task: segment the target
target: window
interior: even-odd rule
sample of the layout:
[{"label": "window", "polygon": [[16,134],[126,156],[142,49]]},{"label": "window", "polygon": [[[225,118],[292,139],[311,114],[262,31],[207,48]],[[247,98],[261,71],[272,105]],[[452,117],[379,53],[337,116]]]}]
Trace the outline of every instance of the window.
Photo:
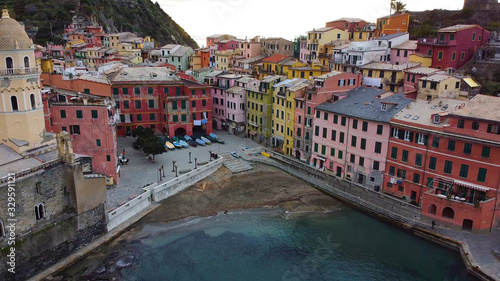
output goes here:
[{"label": "window", "polygon": [[472,144],[470,143],[465,143],[464,145],[464,149],[463,153],[466,154],[471,154],[472,148]]},{"label": "window", "polygon": [[44,206],[42,202],[34,207],[34,209],[36,220],[40,220],[40,219],[44,218],[45,214]]},{"label": "window", "polygon": [[323,128],[322,136],[323,138],[327,138],[327,128]]},{"label": "window", "polygon": [[405,131],[404,134],[404,140],[408,141],[412,141],[410,140],[411,132],[409,131]]},{"label": "window", "polygon": [[202,100],[202,107],[205,107],[206,105],[206,100]]},{"label": "window", "polygon": [[314,152],[317,153],[318,151],[318,144],[316,143],[314,143]]},{"label": "window", "polygon": [[339,150],[338,153],[338,157],[341,161],[343,158],[343,151]]},{"label": "window", "polygon": [[450,151],[455,151],[456,141],[452,140],[450,140],[448,141],[448,145],[447,149]]},{"label": "window", "polygon": [[163,91],[164,89],[164,94],[168,94],[169,92],[169,88],[168,87],[164,87]]},{"label": "window", "polygon": [[326,155],[326,146],[324,145],[322,145],[321,153],[322,155]]},{"label": "window", "polygon": [[455,61],[456,59],[456,52],[453,52],[452,55],[452,61]]},{"label": "window", "polygon": [[337,131],[333,130],[332,129],[331,140],[336,141],[336,132]]},{"label": "window", "polygon": [[425,139],[425,135],[422,134],[418,134],[417,137],[417,143],[420,144],[424,145],[426,144]]},{"label": "window", "polygon": [[376,142],[375,145],[375,153],[381,153],[382,145],[382,143],[380,142]]},{"label": "window", "polygon": [[475,31],[472,35],[472,41],[476,40],[475,39],[476,34]]},{"label": "window", "polygon": [[334,157],[335,155],[335,149],[333,148],[331,148],[331,152],[330,155]]},{"label": "window", "polygon": [[137,121],[142,121],[142,114],[138,114],[136,115]]},{"label": "window", "polygon": [[111,159],[110,155],[106,155],[106,159],[108,163],[109,161],[110,163]]},{"label": "window", "polygon": [[66,111],[64,110],[60,110],[60,117],[62,118],[66,118]]},{"label": "window", "polygon": [[123,101],[123,105],[124,109],[129,109],[129,101]]},{"label": "window", "polygon": [[320,118],[321,111],[320,113],[320,111],[316,111],[316,118]]},{"label": "window", "polygon": [[419,184],[420,180],[420,174],[414,173],[413,176],[413,183]]},{"label": "window", "polygon": [[486,179],[487,169],[481,168],[479,168],[478,173],[477,181],[481,182],[485,182]]},{"label": "window", "polygon": [[101,146],[101,140],[100,139],[96,139],[96,144],[97,146]]},{"label": "window", "polygon": [[154,100],[148,100],[148,106],[150,109],[155,108],[155,105]]},{"label": "window", "polygon": [[357,129],[358,125],[358,120],[357,119],[353,119],[352,127],[353,129]]},{"label": "window", "polygon": [[351,145],[352,147],[356,147],[357,137],[356,136],[352,136],[351,141]]},{"label": "window", "polygon": [[450,174],[452,173],[452,169],[453,163],[452,161],[446,160],[445,163],[443,172],[446,174]]},{"label": "window", "polygon": [[366,149],[366,139],[363,139],[362,137],[361,141],[360,148],[364,150]]},{"label": "window", "polygon": [[98,111],[96,110],[91,110],[91,115],[92,119],[97,119],[98,117]]},{"label": "window", "polygon": [[328,120],[328,113],[326,112],[324,112],[324,120]]},{"label": "window", "polygon": [[416,155],[415,162],[415,166],[420,166],[418,167],[422,166],[422,163],[423,155],[418,153]]},{"label": "window", "polygon": [[315,126],[315,136],[319,136],[319,128],[320,130],[319,126]]},{"label": "window", "polygon": [[383,125],[377,125],[377,133],[378,135],[382,135],[383,133]]},{"label": "window", "polygon": [[461,61],[464,61],[465,57],[465,52],[462,52],[461,55]]},{"label": "window", "polygon": [[69,126],[70,130],[70,134],[73,135],[80,135],[80,129],[79,125],[71,125]]},{"label": "window", "polygon": [[350,161],[351,163],[355,163],[355,156],[356,155],[352,154],[350,156]]},{"label": "window", "polygon": [[123,95],[128,95],[128,88],[124,88],[122,89]]},{"label": "window", "polygon": [[141,101],[140,100],[136,100],[135,103],[136,110],[137,109],[141,109]]},{"label": "window", "polygon": [[135,87],[134,90],[134,94],[136,95],[140,95],[140,88],[139,87]]},{"label": "window", "polygon": [[459,176],[463,178],[467,178],[468,176],[468,174],[469,166],[465,164],[461,164],[461,166]]},{"label": "window", "polygon": [[152,87],[148,87],[148,94],[151,95],[153,94],[153,88]]},{"label": "window", "polygon": [[391,166],[389,168],[389,175],[394,176],[395,174],[395,167]]},{"label": "window", "polygon": [[359,157],[359,164],[360,166],[364,166],[364,158],[363,157]]},{"label": "window", "polygon": [[489,158],[490,156],[490,147],[483,146],[482,149],[481,157],[485,158]]},{"label": "window", "polygon": [[487,132],[490,133],[496,134],[500,134],[500,127],[498,125],[494,124],[488,124]]},{"label": "window", "polygon": [[338,115],[335,114],[334,117],[333,122],[334,124],[338,124]]},{"label": "window", "polygon": [[393,128],[393,132],[392,136],[395,138],[399,138],[399,129],[397,128]]},{"label": "window", "polygon": [[346,118],[347,117],[343,116],[341,118],[341,125],[344,126],[346,125]]},{"label": "window", "polygon": [[180,96],[181,94],[181,88],[180,87],[176,87],[176,96]]},{"label": "window", "polygon": [[478,130],[479,128],[479,122],[475,121],[473,122],[472,123],[472,129],[474,130]]},{"label": "window", "polygon": [[380,162],[378,161],[374,161],[373,164],[373,170],[378,171],[380,168]]},{"label": "window", "polygon": [[368,122],[364,121],[363,120],[362,127],[362,131],[367,132],[368,130]]},{"label": "window", "polygon": [[407,163],[408,161],[408,156],[409,152],[407,150],[403,150],[402,153],[402,162],[403,162]]},{"label": "window", "polygon": [[436,148],[440,148],[439,147],[440,138],[438,137],[433,137],[432,147]]},{"label": "window", "polygon": [[76,110],[76,116],[78,119],[82,119],[83,118],[83,114],[82,110]]},{"label": "window", "polygon": [[457,127],[460,128],[464,128],[464,123],[466,122],[462,119],[459,119],[458,122]]},{"label": "window", "polygon": [[392,146],[391,154],[391,158],[393,159],[397,159],[398,149],[399,148],[393,147]]},{"label": "window", "polygon": [[173,115],[173,122],[178,122],[178,115]]},{"label": "window", "polygon": [[426,186],[429,187],[433,187],[433,181],[434,179],[430,177],[427,178],[427,182]]},{"label": "window", "polygon": [[432,170],[436,170],[436,168],[437,158],[433,157],[430,157],[429,162],[429,169]]},{"label": "window", "polygon": [[406,170],[401,169],[397,169],[397,177],[398,177],[404,180],[406,179]]},{"label": "window", "polygon": [[344,143],[344,133],[342,132],[340,132],[339,142],[342,143]]},{"label": "window", "polygon": [[427,53],[429,55],[427,56],[432,56],[432,49],[429,49]]},{"label": "window", "polygon": [[154,113],[150,113],[149,116],[150,120],[153,121],[155,120],[155,114]]},{"label": "window", "polygon": [[178,109],[178,105],[177,101],[173,101],[172,103],[172,107],[175,111],[176,110]]},{"label": "window", "polygon": [[438,59],[440,62],[443,58],[443,52],[441,51],[439,52],[438,53]]}]

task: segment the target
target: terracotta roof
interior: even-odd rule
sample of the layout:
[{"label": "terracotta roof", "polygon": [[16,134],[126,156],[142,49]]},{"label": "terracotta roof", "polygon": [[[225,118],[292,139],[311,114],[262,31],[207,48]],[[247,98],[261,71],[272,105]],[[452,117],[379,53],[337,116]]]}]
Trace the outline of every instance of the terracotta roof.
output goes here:
[{"label": "terracotta roof", "polygon": [[290,56],[286,55],[276,54],[274,55],[269,57],[263,60],[263,62],[277,63]]}]

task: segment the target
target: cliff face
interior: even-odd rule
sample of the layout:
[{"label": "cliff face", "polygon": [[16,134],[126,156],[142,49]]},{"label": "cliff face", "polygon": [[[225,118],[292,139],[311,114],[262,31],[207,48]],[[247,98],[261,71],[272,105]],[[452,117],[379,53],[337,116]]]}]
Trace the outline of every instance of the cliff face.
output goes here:
[{"label": "cliff face", "polygon": [[171,43],[176,43],[196,48],[198,47],[197,43],[166,13],[161,9],[158,3],[154,3],[150,0],[16,0],[11,8],[11,17],[24,22],[28,30],[32,27],[37,27],[38,31],[34,39],[35,43],[43,45],[47,42],[61,43],[64,27],[70,24],[74,16],[85,19],[97,25],[102,25],[105,31],[109,33],[127,31],[133,32],[143,37],[149,35],[160,45]]}]

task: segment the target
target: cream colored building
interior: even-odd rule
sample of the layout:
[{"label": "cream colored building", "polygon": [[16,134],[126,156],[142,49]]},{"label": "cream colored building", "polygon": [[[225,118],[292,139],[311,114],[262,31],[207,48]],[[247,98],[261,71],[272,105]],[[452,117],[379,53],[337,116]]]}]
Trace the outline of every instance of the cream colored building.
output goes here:
[{"label": "cream colored building", "polygon": [[35,64],[34,47],[33,43],[24,30],[23,26],[13,19],[9,17],[8,10],[4,9],[0,21],[0,135],[0,144],[4,144],[19,153],[39,147],[49,142],[48,137],[45,133],[44,113],[41,94],[40,71],[39,67]]},{"label": "cream colored building", "polygon": [[349,31],[331,27],[326,27],[322,28],[314,29],[308,32],[307,39],[307,60],[311,61],[315,60],[319,58],[320,48],[323,48],[325,44],[327,44],[337,40],[349,40]]},{"label": "cream colored building", "polygon": [[426,100],[433,100],[437,98],[446,98],[462,100],[467,100],[468,96],[466,92],[461,93],[460,89],[461,87],[461,80],[454,77],[442,74],[435,74],[420,78],[417,96],[417,99]]}]

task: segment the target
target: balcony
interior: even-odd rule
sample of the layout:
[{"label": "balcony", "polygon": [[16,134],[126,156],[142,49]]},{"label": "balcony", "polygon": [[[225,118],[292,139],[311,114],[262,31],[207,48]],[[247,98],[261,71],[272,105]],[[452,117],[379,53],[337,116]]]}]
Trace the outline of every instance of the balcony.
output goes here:
[{"label": "balcony", "polygon": [[0,72],[0,76],[10,76],[19,75],[34,74],[40,72],[38,68],[9,68],[7,69],[1,69]]},{"label": "balcony", "polygon": [[404,82],[404,79],[384,79],[384,83],[387,85],[391,85],[402,86]]},{"label": "balcony", "polygon": [[286,93],[283,91],[279,91],[278,93],[277,91],[277,96],[281,98],[286,98]]},{"label": "balcony", "polygon": [[421,38],[418,40],[418,44],[438,45],[445,46],[455,46],[457,45],[457,41],[455,40],[440,40],[433,38]]},{"label": "balcony", "polygon": [[247,120],[248,125],[254,127],[258,128],[259,126],[259,124],[250,120]]}]

